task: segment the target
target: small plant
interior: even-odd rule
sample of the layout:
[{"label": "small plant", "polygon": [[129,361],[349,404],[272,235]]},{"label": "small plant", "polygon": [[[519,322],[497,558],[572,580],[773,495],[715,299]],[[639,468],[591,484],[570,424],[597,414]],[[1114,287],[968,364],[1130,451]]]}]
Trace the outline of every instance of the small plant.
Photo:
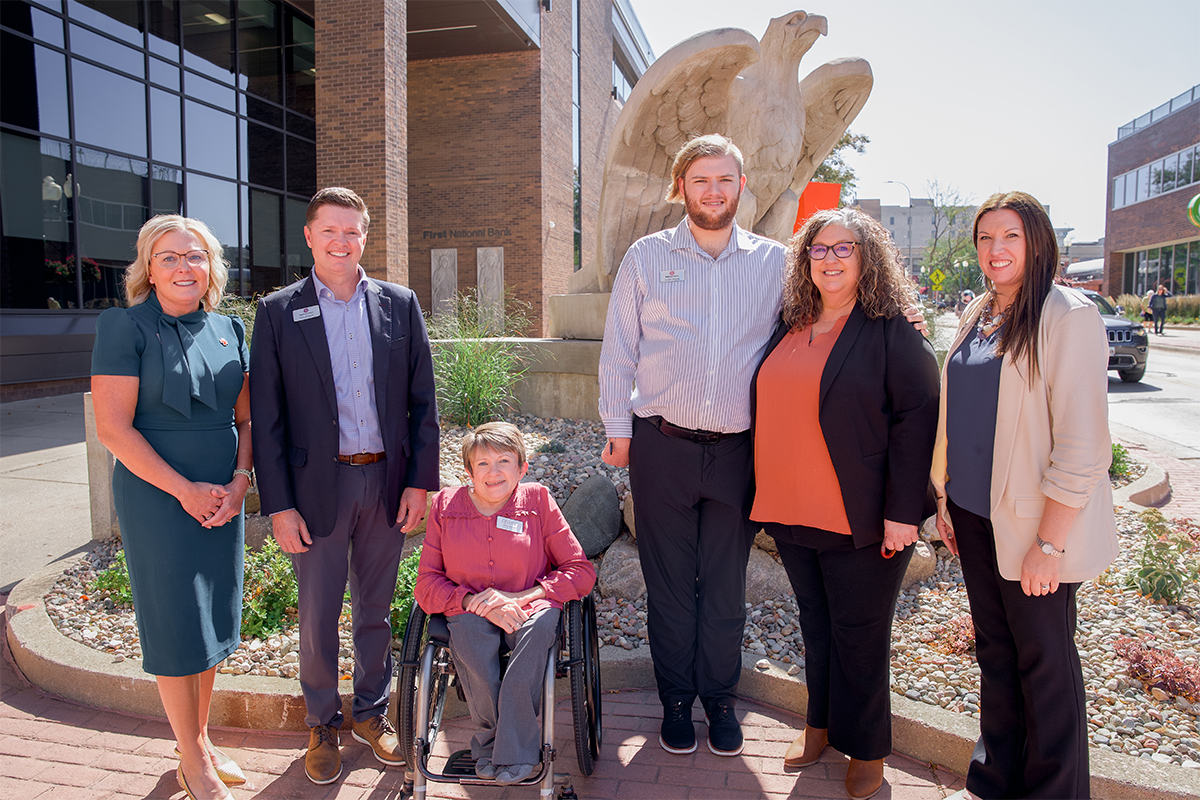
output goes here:
[{"label": "small plant", "polygon": [[1112,460],[1109,469],[1110,477],[1114,478],[1121,477],[1129,473],[1130,467],[1130,463],[1127,450],[1120,444],[1113,443],[1111,447],[1112,449]]},{"label": "small plant", "polygon": [[284,628],[289,617],[294,615],[298,600],[297,582],[289,556],[281,550],[273,538],[267,538],[259,552],[247,547],[245,554],[245,574],[243,592],[242,637],[261,638]]},{"label": "small plant", "polygon": [[536,453],[552,453],[554,454],[566,452],[566,447],[560,442],[556,440],[552,440],[544,443],[537,448]]},{"label": "small plant", "polygon": [[91,592],[105,594],[116,605],[122,606],[127,605],[132,606],[133,599],[129,575],[124,552],[122,548],[117,554],[114,562],[110,567],[99,574],[89,588]]},{"label": "small plant", "polygon": [[434,340],[433,353],[439,413],[449,423],[471,427],[501,418],[515,407],[514,387],[526,372],[521,346],[510,338],[521,335],[529,323],[525,313],[527,307],[511,296],[506,296],[503,309],[480,304],[475,294],[463,294],[456,297],[449,309],[428,319],[429,337]]},{"label": "small plant", "polygon": [[956,617],[943,624],[936,625],[931,632],[933,636],[931,643],[938,650],[949,655],[961,655],[971,652],[975,649],[975,635],[971,616],[967,614]]},{"label": "small plant", "polygon": [[1195,587],[1200,577],[1200,568],[1192,551],[1197,546],[1186,525],[1171,526],[1159,510],[1151,508],[1141,512],[1141,517],[1146,526],[1146,536],[1139,559],[1139,567],[1127,580],[1127,586],[1156,601],[1174,605],[1178,603],[1185,591]]},{"label": "small plant", "polygon": [[390,618],[393,637],[398,640],[403,638],[413,600],[413,595],[422,547],[417,547],[411,554],[400,563],[397,578],[396,588],[391,605]]},{"label": "small plant", "polygon": [[1175,696],[1182,696],[1194,702],[1200,699],[1200,668],[1182,661],[1171,649],[1154,647],[1144,638],[1135,639],[1124,636],[1117,639],[1114,645],[1115,652],[1127,662],[1130,674],[1143,682],[1147,689],[1158,688]]},{"label": "small plant", "polygon": [[222,299],[216,310],[221,314],[239,317],[245,325],[247,345],[249,345],[253,332],[257,308],[257,298],[244,298],[227,294],[222,297]]}]

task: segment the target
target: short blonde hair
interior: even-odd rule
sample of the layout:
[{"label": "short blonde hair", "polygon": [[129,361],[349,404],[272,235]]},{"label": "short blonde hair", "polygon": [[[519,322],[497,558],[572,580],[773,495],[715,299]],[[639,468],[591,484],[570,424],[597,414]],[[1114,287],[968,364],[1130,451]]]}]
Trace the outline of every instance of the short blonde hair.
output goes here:
[{"label": "short blonde hair", "polygon": [[146,222],[138,232],[136,259],[125,268],[124,292],[127,306],[133,306],[146,301],[152,288],[149,278],[150,263],[154,247],[162,236],[173,231],[192,234],[204,242],[204,248],[208,250],[208,289],[202,299],[202,306],[205,311],[212,311],[219,305],[227,282],[229,265],[224,259],[222,246],[205,223],[199,220],[178,215],[156,215]]},{"label": "short blonde hair", "polygon": [[478,449],[485,448],[497,453],[514,453],[518,460],[518,467],[525,466],[527,459],[525,445],[520,431],[515,425],[505,422],[488,422],[480,425],[465,435],[462,442],[462,459],[468,474],[472,474],[471,460]]},{"label": "short blonde hair", "polygon": [[698,158],[732,156],[737,163],[739,179],[742,173],[744,164],[742,152],[730,139],[719,134],[709,134],[691,139],[676,153],[672,167],[671,186],[664,200],[674,203],[681,203],[685,201],[679,190],[679,180],[685,176],[687,170]]}]

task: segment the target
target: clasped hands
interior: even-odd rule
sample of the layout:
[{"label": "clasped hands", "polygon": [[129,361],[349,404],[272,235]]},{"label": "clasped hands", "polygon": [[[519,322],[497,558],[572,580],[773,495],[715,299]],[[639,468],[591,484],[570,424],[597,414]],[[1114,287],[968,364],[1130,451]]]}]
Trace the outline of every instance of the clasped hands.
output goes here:
[{"label": "clasped hands", "polygon": [[464,599],[463,605],[465,610],[485,618],[507,633],[512,633],[519,629],[529,618],[529,614],[522,608],[515,595],[492,588],[488,588],[476,594],[468,594]]},{"label": "clasped hands", "polygon": [[202,481],[189,482],[177,498],[184,510],[204,527],[210,529],[222,526],[231,520],[241,510],[244,497],[249,487],[249,482],[244,475],[235,475],[230,483],[223,486]]}]

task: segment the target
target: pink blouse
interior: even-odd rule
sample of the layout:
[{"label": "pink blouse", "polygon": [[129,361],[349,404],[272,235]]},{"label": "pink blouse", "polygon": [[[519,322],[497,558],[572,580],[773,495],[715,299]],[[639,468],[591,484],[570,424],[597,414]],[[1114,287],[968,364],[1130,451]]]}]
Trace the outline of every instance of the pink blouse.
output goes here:
[{"label": "pink blouse", "polygon": [[491,587],[507,592],[523,592],[540,583],[546,591],[546,598],[533,601],[523,609],[530,615],[547,608],[562,608],[566,602],[580,599],[592,590],[597,574],[548,490],[539,483],[521,483],[502,509],[490,517],[482,515],[471,501],[468,486],[440,490],[432,499],[414,593],[419,606],[428,613],[463,614],[463,598]]}]

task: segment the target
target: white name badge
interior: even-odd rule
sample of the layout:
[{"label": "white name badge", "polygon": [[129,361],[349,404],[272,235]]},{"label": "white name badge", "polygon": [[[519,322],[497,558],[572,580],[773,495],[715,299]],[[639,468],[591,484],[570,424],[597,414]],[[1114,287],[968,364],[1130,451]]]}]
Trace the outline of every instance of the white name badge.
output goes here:
[{"label": "white name badge", "polygon": [[319,304],[303,308],[293,310],[293,321],[298,322],[318,317],[321,315]]},{"label": "white name badge", "polygon": [[498,515],[496,524],[498,528],[516,533],[522,533],[524,526],[523,522]]},{"label": "white name badge", "polygon": [[666,270],[660,271],[660,283],[675,282],[683,282],[685,278],[685,269],[680,269],[678,270]]}]

